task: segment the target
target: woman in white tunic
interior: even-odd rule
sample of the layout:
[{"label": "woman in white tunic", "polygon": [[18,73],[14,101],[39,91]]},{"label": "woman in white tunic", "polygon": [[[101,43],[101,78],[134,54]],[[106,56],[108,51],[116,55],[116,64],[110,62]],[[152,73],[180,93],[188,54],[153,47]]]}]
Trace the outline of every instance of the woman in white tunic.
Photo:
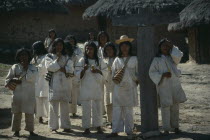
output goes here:
[{"label": "woman in white tunic", "polygon": [[91,120],[92,117],[92,127],[96,127],[97,129],[97,133],[103,133],[102,128],[101,130],[102,122],[102,114],[103,86],[103,76],[105,76],[106,66],[102,59],[99,59],[97,55],[97,47],[94,42],[89,42],[85,47],[85,54],[84,58],[80,59],[80,60],[76,68],[76,75],[80,77],[81,81],[80,99],[82,103],[82,115],[83,113],[82,120],[82,126],[85,130],[83,134],[90,134]]},{"label": "woman in white tunic", "polygon": [[187,100],[184,92],[181,85],[179,78],[181,74],[180,70],[177,69],[177,66],[181,59],[183,55],[183,53],[176,47],[171,44],[171,42],[166,39],[164,39],[160,41],[159,48],[159,52],[158,57],[155,57],[150,67],[149,74],[150,77],[155,84],[157,89],[157,94],[158,92],[160,102],[162,117],[163,126],[164,132],[165,134],[169,134],[169,131],[175,131],[175,133],[179,133],[179,103],[185,102]]},{"label": "woman in white tunic", "polygon": [[104,58],[103,54],[104,55],[103,53],[104,51],[104,47],[107,42],[109,42],[109,36],[107,32],[103,31],[99,32],[97,39],[98,37],[98,57],[103,59]]},{"label": "woman in white tunic", "polygon": [[36,117],[39,117],[39,123],[43,123],[43,118],[41,117],[48,117],[49,107],[48,95],[49,93],[49,83],[45,80],[45,76],[47,72],[47,70],[45,66],[45,57],[47,53],[47,52],[43,43],[44,42],[38,41],[32,45],[33,53],[34,58],[32,59],[31,63],[35,65],[38,69],[38,71],[36,79],[35,87],[36,103]]},{"label": "woman in white tunic", "polygon": [[[74,118],[79,116],[76,115],[77,111],[77,104],[81,104],[79,100],[80,92],[80,81],[78,77],[76,76],[75,75],[72,79],[72,89],[71,93],[72,97],[72,102],[70,104],[70,112]],[[75,37],[76,36],[70,35],[68,35],[65,40],[66,41],[70,43],[72,47],[73,51],[72,58],[71,56],[73,63],[74,67],[74,69],[79,60],[83,57],[83,53],[81,49],[77,46],[77,41]]]},{"label": "woman in white tunic", "polygon": [[[125,126],[125,131],[129,137],[132,136],[133,129],[134,125],[133,118],[133,107],[137,106],[138,104],[137,88],[138,80],[138,75],[137,77],[138,71],[138,63],[137,58],[136,56],[132,56],[132,46],[131,42],[134,40],[132,38],[128,38],[126,35],[122,35],[119,40],[116,41],[117,44],[119,44],[119,52],[118,56],[114,61],[112,67],[112,76],[113,76],[120,70],[125,66],[125,69],[124,74],[122,80],[119,84],[115,83],[114,86],[113,98],[112,100],[113,104],[112,125],[112,133],[106,137],[117,137],[119,132],[124,132],[124,128]],[[127,65],[125,64],[126,62],[127,60]]]},{"label": "woman in white tunic", "polygon": [[69,57],[65,55],[64,44],[63,40],[59,38],[57,38],[54,43],[53,46],[52,53],[47,55],[46,58],[46,65],[48,72],[52,72],[53,73],[49,84],[50,91],[49,92],[49,101],[50,105],[49,116],[49,126],[52,131],[56,131],[59,127],[59,116],[58,118],[59,113],[58,110],[60,110],[60,123],[61,121],[60,127],[65,130],[63,131],[66,132],[71,132],[70,126],[69,113],[69,102],[71,102],[70,91],[71,90],[69,85],[70,81],[69,82],[69,77],[65,76],[68,74],[72,74],[74,69],[73,68],[73,63]]},{"label": "woman in white tunic", "polygon": [[53,43],[56,38],[57,34],[56,36],[56,33],[54,29],[50,29],[48,32],[49,35],[48,36],[45,40],[44,44],[47,51],[49,52],[53,51],[52,50]]},{"label": "woman in white tunic", "polygon": [[35,103],[35,90],[34,88],[36,75],[37,71],[36,67],[30,64],[29,63],[31,59],[30,53],[28,50],[24,49],[19,49],[16,54],[16,60],[19,64],[14,64],[10,69],[5,82],[5,87],[6,87],[13,91],[12,101],[11,108],[13,116],[12,121],[12,131],[15,131],[14,136],[20,137],[19,136],[19,132],[21,129],[21,125],[22,113],[25,113],[25,119],[26,125],[24,130],[29,131],[31,136],[36,136],[38,135],[33,132],[34,130],[34,123]]},{"label": "woman in white tunic", "polygon": [[112,123],[112,96],[114,85],[113,81],[112,80],[112,65],[116,56],[117,51],[114,44],[110,42],[107,42],[104,47],[104,61],[106,64],[108,69],[107,73],[107,77],[105,77],[105,102],[107,115],[107,119],[109,123]]}]

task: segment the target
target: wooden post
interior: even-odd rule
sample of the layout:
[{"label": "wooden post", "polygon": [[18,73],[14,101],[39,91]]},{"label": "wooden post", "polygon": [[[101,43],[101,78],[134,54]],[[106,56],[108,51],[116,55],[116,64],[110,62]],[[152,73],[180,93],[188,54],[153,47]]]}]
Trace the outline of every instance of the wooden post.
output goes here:
[{"label": "wooden post", "polygon": [[[140,27],[138,28],[137,39],[137,52],[139,67],[140,90],[140,95],[141,115],[141,130],[144,135],[144,133],[155,132],[159,132],[158,129],[158,113],[157,100],[157,96],[156,89],[154,84],[149,77],[149,76],[148,72],[152,61],[157,52],[157,48],[155,45],[155,30],[154,26],[148,26],[146,27]],[[154,133],[153,133],[155,135],[159,135]]]}]

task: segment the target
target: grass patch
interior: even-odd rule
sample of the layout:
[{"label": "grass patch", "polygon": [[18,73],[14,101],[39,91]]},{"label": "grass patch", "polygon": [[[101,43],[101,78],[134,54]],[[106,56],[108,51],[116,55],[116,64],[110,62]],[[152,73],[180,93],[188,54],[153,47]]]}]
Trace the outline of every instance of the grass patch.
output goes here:
[{"label": "grass patch", "polygon": [[11,67],[11,65],[5,64],[0,63],[0,77],[5,77],[7,75],[8,71]]}]

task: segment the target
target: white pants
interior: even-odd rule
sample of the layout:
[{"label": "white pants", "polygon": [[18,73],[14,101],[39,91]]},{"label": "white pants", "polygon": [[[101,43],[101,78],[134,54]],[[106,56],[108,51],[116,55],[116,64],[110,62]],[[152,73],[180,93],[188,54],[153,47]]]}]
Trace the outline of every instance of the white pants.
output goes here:
[{"label": "white pants", "polygon": [[79,83],[75,83],[75,81],[72,85],[72,89],[71,93],[72,91],[71,97],[72,101],[71,99],[72,102],[69,106],[70,111],[68,112],[71,113],[76,113],[77,111],[77,107],[78,97],[80,90],[79,92],[80,86],[80,84]]},{"label": "white pants", "polygon": [[98,127],[102,126],[103,121],[102,110],[102,101],[100,100],[91,100],[87,101],[82,101],[82,127],[86,129],[91,127],[91,117],[92,119],[92,127]]},{"label": "white pants", "polygon": [[47,97],[36,97],[36,117],[48,117],[49,107],[49,102]]},{"label": "white pants", "polygon": [[119,107],[113,106],[112,123],[112,133],[115,133],[124,132],[124,126],[125,128],[125,132],[128,134],[132,134],[134,126],[133,117],[133,107]]},{"label": "white pants", "polygon": [[170,131],[175,128],[179,128],[179,104],[174,104],[174,105],[167,107],[161,107],[162,120],[163,128],[164,131]]},{"label": "white pants", "polygon": [[[69,112],[69,104],[68,102],[58,101],[50,101],[49,122],[49,128],[52,130],[57,130],[59,127],[59,117],[58,115],[60,114],[60,128],[65,129],[70,129],[70,125]],[[60,113],[57,111],[60,109]],[[59,107],[60,104],[60,108]]]}]

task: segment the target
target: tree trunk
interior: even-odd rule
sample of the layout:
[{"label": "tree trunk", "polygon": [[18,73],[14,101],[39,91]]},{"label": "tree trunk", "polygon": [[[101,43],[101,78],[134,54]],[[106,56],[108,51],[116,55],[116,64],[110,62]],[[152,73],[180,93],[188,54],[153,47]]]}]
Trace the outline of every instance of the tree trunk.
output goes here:
[{"label": "tree trunk", "polygon": [[140,89],[140,94],[141,114],[141,129],[142,133],[144,133],[152,131],[157,131],[158,129],[158,117],[157,98],[157,94],[156,89],[154,84],[149,77],[149,69],[152,61],[157,51],[157,47],[155,47],[155,38],[154,34],[155,32],[155,28],[156,27],[153,26],[149,27],[140,27],[138,28],[137,39],[137,46],[138,52],[137,56],[138,56],[139,69]]}]

